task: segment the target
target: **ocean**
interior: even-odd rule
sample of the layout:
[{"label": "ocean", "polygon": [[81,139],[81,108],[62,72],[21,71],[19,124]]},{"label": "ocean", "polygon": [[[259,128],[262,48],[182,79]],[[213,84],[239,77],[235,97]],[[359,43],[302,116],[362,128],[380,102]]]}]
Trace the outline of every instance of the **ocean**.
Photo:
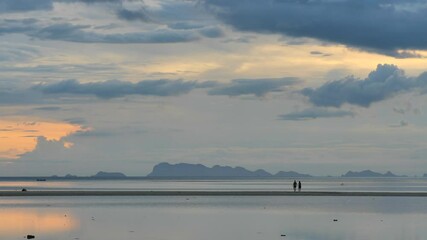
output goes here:
[{"label": "ocean", "polygon": [[[247,240],[280,239],[322,240],[331,239],[375,239],[379,240],[402,239],[427,239],[427,199],[423,197],[373,197],[295,196],[116,196],[51,197],[0,197],[0,239],[22,239],[29,234],[34,235],[35,239],[114,240],[124,239],[133,240],[226,240],[243,239]],[[18,191],[24,187],[30,190],[171,190],[228,190],[232,191],[245,190],[291,190],[291,179],[279,180],[211,180],[207,181],[161,180],[106,180],[48,181],[44,182],[28,181],[0,181],[0,191]],[[303,180],[303,190],[322,191],[426,191],[427,181],[421,178],[370,179],[313,178]]]}]

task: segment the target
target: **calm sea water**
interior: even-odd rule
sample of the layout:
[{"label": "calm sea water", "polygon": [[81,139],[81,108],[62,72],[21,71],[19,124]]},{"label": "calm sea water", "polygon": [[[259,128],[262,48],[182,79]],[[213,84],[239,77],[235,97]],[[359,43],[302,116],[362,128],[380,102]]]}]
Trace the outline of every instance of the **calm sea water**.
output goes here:
[{"label": "calm sea water", "polygon": [[[0,239],[21,240],[28,234],[36,235],[36,239],[53,240],[61,239],[82,240],[216,240],[233,240],[237,239],[252,240],[275,239],[280,240],[373,239],[379,240],[426,239],[427,233],[427,198],[421,197],[325,197],[288,196],[282,197],[234,197],[226,196],[204,197],[187,197],[183,196],[169,197],[136,196],[130,197],[0,197]],[[25,185],[34,189],[165,189],[263,189],[281,190],[290,186],[289,181],[269,181],[101,181],[37,182],[0,182],[1,189],[10,189]],[[342,189],[363,191],[365,186],[370,190],[400,190],[415,189],[422,192],[425,183],[423,179],[403,180],[383,180],[379,182],[364,180],[348,180],[341,186],[341,181],[316,180],[304,181],[306,187],[318,190]]]},{"label": "calm sea water", "polygon": [[[265,190],[276,191],[291,190],[293,179],[253,180],[155,180],[140,179],[138,180],[68,180],[39,182],[35,181],[0,181],[0,190],[20,191],[23,187],[32,190],[213,190],[211,191],[220,190]],[[301,180],[303,184],[303,190],[310,191],[395,191],[400,192],[404,191],[417,192],[427,192],[427,178],[306,178]]]}]

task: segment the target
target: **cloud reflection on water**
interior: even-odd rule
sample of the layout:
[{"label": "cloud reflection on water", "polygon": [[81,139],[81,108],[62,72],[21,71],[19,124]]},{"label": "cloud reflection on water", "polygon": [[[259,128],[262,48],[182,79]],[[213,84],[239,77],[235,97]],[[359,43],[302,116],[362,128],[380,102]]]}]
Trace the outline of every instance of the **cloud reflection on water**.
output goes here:
[{"label": "cloud reflection on water", "polygon": [[0,219],[2,219],[2,223],[0,225],[0,236],[12,236],[30,234],[53,234],[70,231],[78,227],[79,225],[79,221],[71,215],[56,211],[41,211],[30,209],[7,209],[3,210],[0,210]]}]

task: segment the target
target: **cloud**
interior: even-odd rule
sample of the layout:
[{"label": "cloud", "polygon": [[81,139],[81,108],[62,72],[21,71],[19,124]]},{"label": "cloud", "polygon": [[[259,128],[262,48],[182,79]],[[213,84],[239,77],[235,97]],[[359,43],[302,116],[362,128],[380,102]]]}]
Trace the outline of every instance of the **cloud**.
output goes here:
[{"label": "cloud", "polygon": [[244,36],[240,37],[234,37],[223,40],[224,43],[249,43],[253,41],[253,40],[257,38],[254,36]]},{"label": "cloud", "polygon": [[33,108],[33,110],[42,111],[59,111],[63,109],[61,107],[53,106],[47,106],[45,107],[41,107]]},{"label": "cloud", "polygon": [[[20,117],[18,118],[5,118],[0,120],[0,129],[12,130],[6,132],[2,132],[0,140],[0,159],[16,159],[24,154],[32,151],[35,149],[38,142],[41,138],[47,141],[53,141],[58,142],[62,141],[64,137],[71,135],[79,131],[88,131],[81,126],[62,122],[38,119],[35,120],[28,117]],[[27,135],[32,132],[31,136]]]},{"label": "cloud", "polygon": [[16,33],[27,33],[33,31],[37,26],[36,27],[37,20],[32,18],[28,18],[24,19],[0,19],[0,35]]},{"label": "cloud", "polygon": [[148,16],[145,11],[141,10],[134,11],[126,9],[118,9],[116,13],[119,19],[130,21],[134,21],[151,22],[150,18]]},{"label": "cloud", "polygon": [[161,29],[152,31],[142,32],[118,33],[104,34],[91,31],[89,25],[74,25],[67,23],[62,23],[58,24],[55,24],[42,28],[37,31],[30,34],[30,36],[41,39],[57,40],[73,42],[88,43],[173,43],[194,41],[199,39],[198,35],[190,31],[184,31],[165,29]]},{"label": "cloud", "polygon": [[310,54],[316,56],[327,57],[332,55],[333,54],[327,53],[326,53],[319,51],[311,51]]},{"label": "cloud", "polygon": [[168,27],[172,29],[182,29],[186,30],[193,29],[199,29],[205,27],[204,25],[200,23],[190,22],[176,22],[168,24]]},{"label": "cloud", "polygon": [[53,6],[52,0],[4,0],[0,1],[0,13],[17,12],[23,12],[39,10],[50,10],[54,7]]},{"label": "cloud", "polygon": [[86,124],[87,121],[85,121],[87,120],[81,117],[75,117],[73,118],[67,118],[63,120],[63,121],[67,122],[71,124],[75,124],[80,125]]},{"label": "cloud", "polygon": [[217,27],[205,27],[207,28],[200,29],[198,32],[205,37],[210,38],[216,38],[223,37],[225,35],[221,28]]},{"label": "cloud", "polygon": [[405,114],[406,110],[405,112],[405,109],[401,108],[393,107],[393,112],[400,114]]},{"label": "cloud", "polygon": [[389,127],[396,128],[398,128],[405,127],[409,125],[409,123],[403,120],[401,120],[399,124],[389,125]]},{"label": "cloud", "polygon": [[0,103],[1,105],[30,104],[40,104],[45,103],[47,99],[44,99],[44,97],[42,93],[28,89],[19,89],[15,88],[9,89],[2,89],[2,86],[0,86]]},{"label": "cloud", "polygon": [[208,95],[222,95],[231,96],[250,95],[254,95],[260,97],[265,95],[270,92],[282,92],[284,87],[296,84],[299,81],[295,78],[289,77],[284,78],[277,78],[255,79],[238,79],[232,80],[232,82],[228,84],[223,84],[216,87],[208,91]]},{"label": "cloud", "polygon": [[104,34],[92,30],[97,28],[89,25],[75,25],[67,23],[61,23],[44,26],[39,25],[37,20],[33,19],[15,20],[8,19],[4,20],[0,20],[0,35],[16,33],[22,33],[34,38],[45,40],[53,40],[73,42],[84,43],[104,43],[117,44],[140,43],[176,43],[196,41],[200,39],[203,36],[209,38],[215,38],[222,37],[224,34],[221,28],[215,27],[207,27],[195,30],[175,29],[166,28],[142,32],[114,33]]},{"label": "cloud", "polygon": [[147,80],[134,83],[114,80],[101,82],[81,83],[76,80],[65,80],[55,83],[34,85],[33,89],[41,92],[45,94],[63,94],[86,95],[94,95],[100,98],[108,99],[113,98],[122,97],[126,95],[140,95],[163,96],[175,96],[185,94],[196,88],[201,88],[206,87],[205,83],[198,83],[193,81],[171,80]]},{"label": "cloud", "polygon": [[365,107],[369,107],[372,103],[384,100],[392,97],[400,93],[418,89],[425,89],[427,85],[427,71],[416,78],[406,77],[404,71],[393,65],[384,64],[384,65],[379,64],[375,70],[371,72],[367,78],[363,80],[358,79],[351,76],[341,80],[333,81],[327,83],[315,89],[310,88],[306,88],[301,91],[302,94],[308,97],[310,102],[317,106],[324,106],[339,107],[345,103]]},{"label": "cloud", "polygon": [[[268,0],[264,1],[254,0],[201,0],[217,18],[239,30],[268,34],[274,33],[294,37],[307,37],[363,49],[401,58],[406,57],[419,57],[410,50],[427,49],[427,6],[424,1],[415,0],[411,1],[401,0],[390,1],[380,0],[342,0],[338,1],[324,0]],[[409,50],[402,52],[398,50]]]},{"label": "cloud", "polygon": [[35,48],[23,45],[17,44],[12,44],[6,43],[0,45],[0,62],[22,62],[27,60],[32,59],[41,55],[39,51]]},{"label": "cloud", "polygon": [[[95,96],[102,99],[108,99],[122,97],[128,95],[161,96],[159,97],[176,96],[186,94],[195,89],[211,88],[219,85],[214,81],[206,81],[202,82],[177,80],[160,79],[162,80],[146,80],[135,83],[115,80],[96,82],[82,83],[76,80],[65,80],[53,82],[40,83],[27,87],[28,82],[14,82],[8,81],[2,82],[0,79],[0,105],[19,105],[23,104],[42,105],[31,109],[37,111],[57,111],[65,109],[51,105],[54,105],[69,102],[82,103],[86,101],[86,98],[63,98],[63,96],[71,95],[88,96]],[[73,119],[69,122],[81,124],[80,120]],[[45,104],[49,104],[47,107]]]},{"label": "cloud", "polygon": [[84,43],[108,43],[115,44],[138,43],[174,43],[195,41],[200,39],[201,35],[210,35],[203,32],[199,33],[194,31],[186,30],[176,30],[167,28],[141,32],[113,33],[106,34],[93,31],[94,27],[90,25],[75,25],[67,23],[58,23],[44,26],[36,19],[28,18],[30,19],[6,19],[0,20],[0,35],[19,33],[25,34],[33,38],[44,40],[54,40]]},{"label": "cloud", "polygon": [[279,119],[284,120],[295,121],[308,120],[320,118],[334,118],[341,117],[354,116],[354,113],[350,111],[338,110],[329,110],[325,108],[310,108],[304,110],[290,113],[282,115],[279,116]]},{"label": "cloud", "polygon": [[101,138],[112,137],[117,135],[115,132],[111,131],[93,130],[89,131],[81,131],[77,132],[72,136],[79,137],[84,137],[97,138]]},{"label": "cloud", "polygon": [[124,1],[122,0],[55,0],[53,1],[60,2],[80,2],[89,4],[100,3],[111,3],[111,2],[113,3],[118,2],[116,3],[121,3]]}]

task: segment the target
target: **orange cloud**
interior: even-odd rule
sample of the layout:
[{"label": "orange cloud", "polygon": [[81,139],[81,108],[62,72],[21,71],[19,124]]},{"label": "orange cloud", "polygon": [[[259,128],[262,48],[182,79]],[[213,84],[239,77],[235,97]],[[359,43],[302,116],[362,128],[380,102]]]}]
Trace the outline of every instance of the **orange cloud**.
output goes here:
[{"label": "orange cloud", "polygon": [[[49,141],[60,141],[65,137],[79,131],[88,131],[84,127],[77,125],[64,122],[44,120],[40,119],[32,119],[21,117],[14,117],[16,118],[0,119],[0,159],[17,159],[23,154],[33,151],[37,145],[38,138],[43,137]],[[73,144],[69,142],[64,142],[64,147],[69,148],[73,146]]]}]

